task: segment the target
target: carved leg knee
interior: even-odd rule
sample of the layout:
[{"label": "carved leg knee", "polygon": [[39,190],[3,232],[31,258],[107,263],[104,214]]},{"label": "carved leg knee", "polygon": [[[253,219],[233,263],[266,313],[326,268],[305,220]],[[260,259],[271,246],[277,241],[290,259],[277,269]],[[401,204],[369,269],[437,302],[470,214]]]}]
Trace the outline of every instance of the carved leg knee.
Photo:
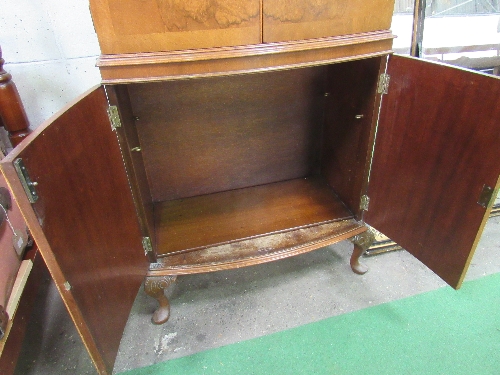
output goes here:
[{"label": "carved leg knee", "polygon": [[363,275],[368,271],[368,267],[359,261],[360,258],[365,252],[373,243],[375,241],[375,237],[372,231],[368,230],[364,232],[351,238],[350,240],[354,245],[354,247],[350,262],[351,269],[357,274]]},{"label": "carved leg knee", "polygon": [[150,296],[154,298],[159,302],[159,306],[153,314],[152,319],[153,324],[162,324],[166,322],[169,318],[170,314],[170,305],[168,300],[164,293],[165,289],[169,287],[176,280],[176,276],[166,275],[168,276],[147,276],[145,279],[144,291]]}]

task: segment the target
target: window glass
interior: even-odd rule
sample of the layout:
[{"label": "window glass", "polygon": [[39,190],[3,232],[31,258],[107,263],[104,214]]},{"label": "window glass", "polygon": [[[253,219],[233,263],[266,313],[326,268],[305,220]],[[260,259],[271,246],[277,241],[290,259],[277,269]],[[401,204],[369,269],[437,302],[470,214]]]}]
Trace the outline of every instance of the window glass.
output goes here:
[{"label": "window glass", "polygon": [[414,0],[396,0],[395,5],[391,28],[393,32],[397,37],[393,43],[393,49],[397,54],[409,55],[411,46],[413,22],[413,16]]},{"label": "window glass", "polygon": [[424,58],[429,59],[443,61],[448,63],[499,75],[500,57],[499,51],[500,45],[500,0],[427,0],[423,40],[422,45]]}]

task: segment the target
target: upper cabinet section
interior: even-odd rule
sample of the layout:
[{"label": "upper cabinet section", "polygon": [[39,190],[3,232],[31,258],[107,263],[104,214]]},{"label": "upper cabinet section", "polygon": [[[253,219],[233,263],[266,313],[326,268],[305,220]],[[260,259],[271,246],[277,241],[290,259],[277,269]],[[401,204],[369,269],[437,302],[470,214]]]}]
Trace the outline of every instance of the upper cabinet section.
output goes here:
[{"label": "upper cabinet section", "polygon": [[289,41],[363,33],[390,29],[391,21],[395,0],[263,0],[263,42],[272,42]]},{"label": "upper cabinet section", "polygon": [[91,11],[101,50],[103,54],[119,54],[192,49],[253,44],[258,44],[262,41],[261,14],[261,0],[101,0],[90,0]]},{"label": "upper cabinet section", "polygon": [[389,29],[395,0],[189,0],[90,0],[91,10],[102,53],[97,63],[104,83],[108,84],[155,81],[174,79],[237,74],[322,65],[338,62],[385,55],[391,53],[393,36]]}]

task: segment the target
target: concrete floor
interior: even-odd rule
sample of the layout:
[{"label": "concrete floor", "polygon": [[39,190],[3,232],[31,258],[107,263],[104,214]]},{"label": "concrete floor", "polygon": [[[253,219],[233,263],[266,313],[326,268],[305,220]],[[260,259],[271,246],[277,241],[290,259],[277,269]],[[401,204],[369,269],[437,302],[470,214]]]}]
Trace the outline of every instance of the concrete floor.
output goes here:
[{"label": "concrete floor", "polygon": [[[271,333],[443,287],[445,283],[413,257],[405,251],[397,251],[364,258],[371,271],[363,276],[355,275],[348,266],[352,245],[347,241],[307,254],[277,262],[230,271],[181,277],[168,292],[171,303],[171,319],[161,327],[150,324],[151,313],[155,308],[155,301],[146,296],[141,289],[138,294],[124,333],[115,366],[115,373],[156,363]],[[95,374],[94,368],[53,284],[46,280],[38,298],[37,311],[30,324],[29,331],[16,372],[20,375],[65,374]],[[500,218],[492,218],[487,225],[467,275],[468,280],[500,272]]]}]

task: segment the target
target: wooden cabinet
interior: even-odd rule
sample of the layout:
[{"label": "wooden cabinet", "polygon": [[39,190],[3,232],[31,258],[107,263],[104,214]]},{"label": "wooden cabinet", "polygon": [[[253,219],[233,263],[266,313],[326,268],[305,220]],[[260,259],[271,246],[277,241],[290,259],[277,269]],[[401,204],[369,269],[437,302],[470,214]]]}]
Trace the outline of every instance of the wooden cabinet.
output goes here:
[{"label": "wooden cabinet", "polygon": [[106,54],[123,54],[193,49],[213,47],[233,46],[307,39],[371,32],[390,29],[394,0],[361,1],[333,0],[198,0],[187,1],[175,0],[91,0],[90,5],[102,52]]},{"label": "wooden cabinet", "polygon": [[[500,83],[499,79],[420,60],[389,55],[392,36],[389,30],[371,30],[389,25],[374,18],[369,28],[343,28],[339,35],[316,39],[290,40],[250,45],[131,55],[102,55],[99,62],[105,86],[91,90],[38,129],[0,164],[60,291],[97,368],[103,373],[111,371],[122,330],[139,285],[146,274],[145,290],[160,301],[153,320],[158,323],[168,319],[170,305],[162,292],[180,275],[236,268],[281,259],[354,237],[353,270],[364,272],[357,259],[369,241],[366,223],[382,231],[412,253],[454,287],[459,287],[490,209],[492,192],[498,187],[500,149],[498,127]],[[93,1],[94,20],[102,15]],[[268,18],[264,0],[264,28]]]},{"label": "wooden cabinet", "polygon": [[308,39],[342,35],[363,33],[389,29],[391,22],[394,4],[394,0],[385,0],[367,1],[357,0],[353,1],[343,0],[264,0],[263,5],[263,42],[273,42]]},{"label": "wooden cabinet", "polygon": [[261,42],[261,5],[259,0],[193,0],[189,1],[175,0],[91,0],[90,5],[102,52],[106,54],[117,54],[177,50],[251,44],[255,44]]}]

